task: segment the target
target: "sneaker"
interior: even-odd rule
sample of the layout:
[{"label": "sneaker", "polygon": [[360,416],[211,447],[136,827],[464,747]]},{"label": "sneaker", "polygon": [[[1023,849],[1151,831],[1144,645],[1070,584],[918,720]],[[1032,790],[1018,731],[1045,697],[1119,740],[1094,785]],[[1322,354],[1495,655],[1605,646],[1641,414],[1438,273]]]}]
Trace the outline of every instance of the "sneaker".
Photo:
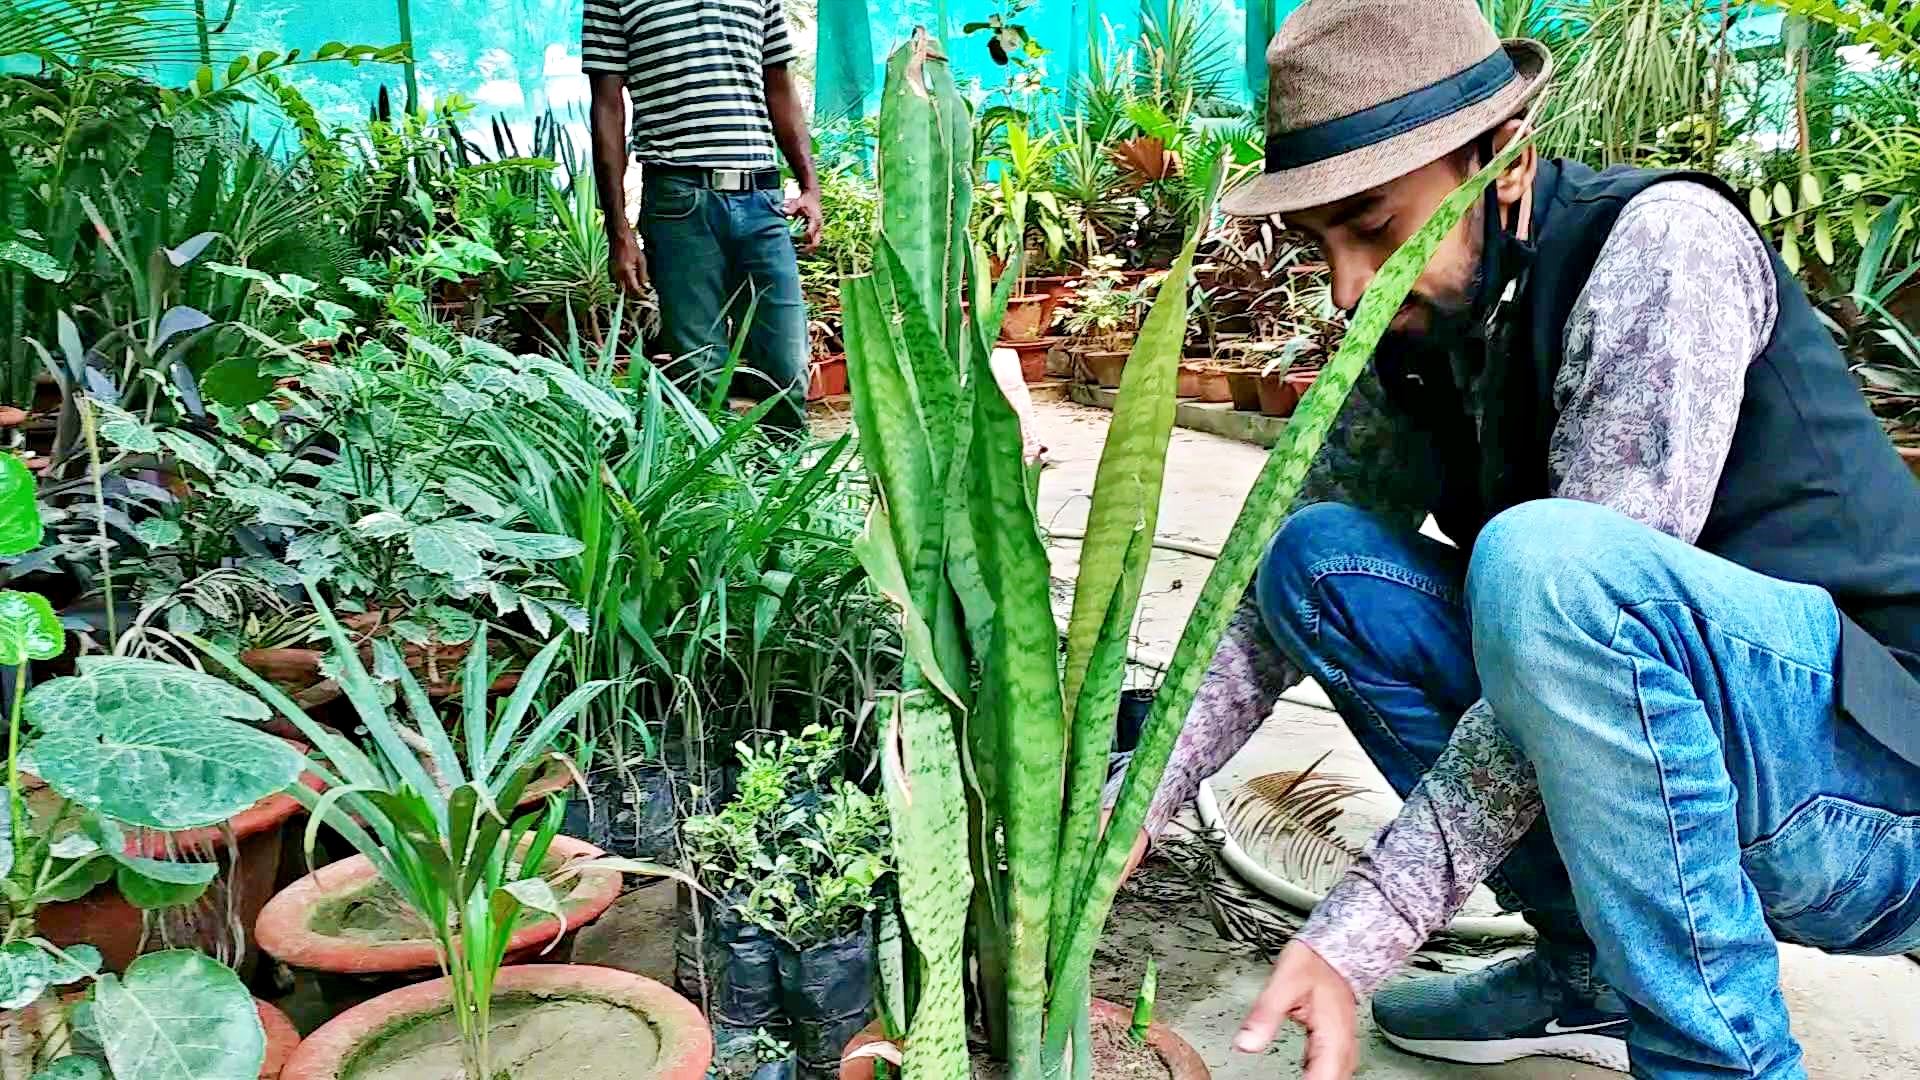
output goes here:
[{"label": "sneaker", "polygon": [[1624,1004],[1615,992],[1594,982],[1586,994],[1534,952],[1469,973],[1405,981],[1379,991],[1373,998],[1373,1017],[1382,1036],[1397,1048],[1419,1056],[1475,1065],[1497,1064],[1532,1056],[1559,1057],[1624,1072],[1629,1069],[1627,1042],[1630,1023]]}]

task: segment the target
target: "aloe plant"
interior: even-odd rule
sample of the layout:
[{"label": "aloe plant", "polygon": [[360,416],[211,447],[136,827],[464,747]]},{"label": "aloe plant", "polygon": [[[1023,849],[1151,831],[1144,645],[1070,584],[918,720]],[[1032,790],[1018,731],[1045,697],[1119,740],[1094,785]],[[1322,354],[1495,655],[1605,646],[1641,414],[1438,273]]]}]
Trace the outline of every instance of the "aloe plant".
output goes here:
[{"label": "aloe plant", "polygon": [[370,754],[307,716],[297,704],[230,654],[198,638],[188,639],[263,698],[314,744],[318,757],[307,766],[322,781],[322,790],[292,789],[311,812],[305,840],[309,860],[323,822],[349,841],[429,929],[449,983],[467,1080],[495,1080],[489,1035],[493,987],[523,907],[566,920],[556,884],[591,868],[680,877],[677,871],[624,859],[577,860],[546,874],[550,844],[559,831],[565,803],[554,794],[529,809],[519,804],[544,765],[559,756],[550,748],[588,704],[614,684],[604,681],[584,682],[551,708],[535,713],[549,674],[568,646],[565,637],[552,641],[529,662],[511,696],[496,706],[488,692],[497,673],[491,670],[482,627],[462,668],[459,744],[389,641],[373,642],[375,670],[393,674],[405,715],[394,712],[341,626],[310,583],[307,587],[341,664],[342,685],[374,747]]},{"label": "aloe plant", "polygon": [[884,997],[906,1080],[967,1076],[967,996],[1016,1080],[1088,1073],[1087,1041],[1091,960],[1129,851],[1210,655],[1343,401],[1431,253],[1520,144],[1455,194],[1376,277],[1337,356],[1323,372],[1263,470],[1186,627],[1104,835],[1099,828],[1101,790],[1125,673],[1126,647],[1155,531],[1196,242],[1210,214],[1219,175],[1133,346],[1099,466],[1062,665],[1044,549],[1017,417],[994,383],[988,356],[1018,265],[990,291],[978,242],[967,233],[971,126],[941,49],[922,32],[891,57],[880,117],[881,216],[873,275],[845,279],[842,289],[855,420],[877,497],[857,552],[878,588],[900,608],[908,654],[900,692],[884,700],[883,774],[893,823],[902,949],[882,951],[890,984]]},{"label": "aloe plant", "polygon": [[[217,862],[177,862],[144,856],[128,841],[127,828],[175,830],[215,826],[297,781],[302,759],[289,745],[243,722],[267,719],[265,706],[217,678],[175,666],[124,657],[82,657],[75,676],[52,679],[28,692],[28,664],[63,654],[66,634],[44,596],[6,590],[0,593],[0,663],[13,674],[5,794],[0,799],[0,887],[7,922],[0,945],[0,1076],[98,1080],[107,1076],[167,1080],[252,1080],[265,1054],[264,1034],[248,991],[235,974],[212,958],[185,950],[140,956],[120,975],[102,971],[103,955],[91,945],[56,946],[36,934],[36,913],[48,903],[77,899],[110,879],[135,907],[163,908],[195,901],[219,872]],[[44,537],[31,476],[16,456],[0,455],[0,557],[37,549]],[[31,770],[57,797],[33,812],[25,793],[24,772]],[[59,1003],[74,987],[91,992],[91,1010],[74,1015]],[[76,1052],[76,1028],[99,1050]]]}]

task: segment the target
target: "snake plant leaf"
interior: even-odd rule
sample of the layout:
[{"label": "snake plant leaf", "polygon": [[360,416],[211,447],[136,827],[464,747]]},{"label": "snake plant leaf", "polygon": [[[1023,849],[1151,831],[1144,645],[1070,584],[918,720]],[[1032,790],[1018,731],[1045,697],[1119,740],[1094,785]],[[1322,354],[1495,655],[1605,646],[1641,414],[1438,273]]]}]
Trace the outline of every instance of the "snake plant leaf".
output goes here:
[{"label": "snake plant leaf", "polygon": [[59,657],[65,650],[65,631],[47,599],[36,593],[10,591],[0,591],[0,666],[19,666],[34,660],[49,660]]},{"label": "snake plant leaf", "polygon": [[866,526],[852,543],[853,551],[880,594],[894,604],[901,616],[903,640],[909,655],[929,684],[957,707],[964,708],[964,704],[946,676],[935,653],[932,633],[925,619],[915,605],[898,554],[893,545],[893,533],[885,507],[877,499],[870,510]]},{"label": "snake plant leaf", "polygon": [[0,1009],[21,1009],[33,1002],[51,985],[52,963],[47,953],[27,941],[15,941],[0,948]]},{"label": "snake plant leaf", "polygon": [[43,525],[37,508],[35,482],[31,473],[19,458],[11,454],[0,454],[0,556],[20,555],[39,547],[43,537]]},{"label": "snake plant leaf", "polygon": [[104,1067],[98,1059],[88,1056],[75,1054],[59,1058],[34,1074],[30,1080],[109,1080]]},{"label": "snake plant leaf", "polygon": [[1443,238],[1466,216],[1491,182],[1515,160],[1530,141],[1516,138],[1482,170],[1443,200],[1429,220],[1384,264],[1365,293],[1340,346],[1298,408],[1250,492],[1195,605],[1156,697],[1106,830],[1078,891],[1049,1013],[1049,1040],[1067,1027],[1075,1003],[1089,992],[1090,964],[1132,846],[1208,664],[1262,554],[1294,500],[1314,458],[1357,379],[1367,367],[1386,330]]},{"label": "snake plant leaf", "polygon": [[890,712],[883,735],[882,776],[892,824],[892,840],[903,922],[922,970],[921,994],[906,1025],[910,1035],[902,1065],[903,1080],[950,1080],[970,1074],[963,982],[964,968],[963,943],[973,882],[969,862],[966,810],[953,717],[938,699],[922,692],[894,697],[880,704]]},{"label": "snake plant leaf", "polygon": [[105,1055],[115,1076],[148,1080],[255,1080],[265,1056],[265,1036],[251,996],[237,975],[211,958],[193,951],[177,950],[145,955],[132,961],[123,978],[104,974],[95,986],[94,1015]]},{"label": "snake plant leaf", "polygon": [[175,665],[123,657],[92,657],[79,660],[79,674],[49,681],[29,692],[26,711],[38,737],[26,747],[22,766],[40,776],[62,797],[107,817],[136,826],[172,830],[216,825],[297,782],[305,759],[285,741],[234,720],[264,721],[270,714],[265,704],[220,679]]}]

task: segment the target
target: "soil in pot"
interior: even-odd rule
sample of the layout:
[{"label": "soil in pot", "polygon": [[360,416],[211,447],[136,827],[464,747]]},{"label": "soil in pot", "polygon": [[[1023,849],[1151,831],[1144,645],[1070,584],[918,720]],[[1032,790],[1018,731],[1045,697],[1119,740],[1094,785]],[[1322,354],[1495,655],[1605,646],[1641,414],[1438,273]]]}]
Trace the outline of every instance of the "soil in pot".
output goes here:
[{"label": "soil in pot", "polygon": [[[294,970],[298,982],[311,982],[330,1005],[339,1008],[436,975],[440,971],[436,950],[423,921],[410,910],[365,857],[357,855],[324,868],[281,891],[262,912],[257,927],[261,948]],[[564,937],[560,921],[532,909],[522,909],[508,950],[507,963],[560,962],[570,957],[574,932],[599,917],[619,895],[621,875],[613,871],[594,871],[580,875],[567,886],[562,904],[567,916]],[[554,871],[571,858],[598,854],[598,848],[564,834],[555,838],[545,866]]]},{"label": "soil in pot", "polygon": [[[535,965],[502,970],[492,1005],[491,1046],[498,1077],[523,1080],[700,1080],[711,1058],[711,1036],[696,1009],[657,983],[627,972],[588,966]],[[310,1035],[283,1070],[283,1080],[426,1080],[461,1076],[461,1040],[452,1014],[446,979],[394,991],[349,1011]]]}]

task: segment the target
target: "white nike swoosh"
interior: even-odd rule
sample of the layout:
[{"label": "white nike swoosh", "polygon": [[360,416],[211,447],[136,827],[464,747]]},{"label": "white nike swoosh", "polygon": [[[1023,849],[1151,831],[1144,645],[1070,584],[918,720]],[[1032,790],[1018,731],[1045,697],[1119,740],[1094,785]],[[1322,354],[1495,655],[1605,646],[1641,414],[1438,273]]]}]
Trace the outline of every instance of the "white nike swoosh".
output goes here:
[{"label": "white nike swoosh", "polygon": [[1573,1026],[1562,1026],[1557,1018],[1549,1021],[1545,1026],[1544,1033],[1550,1035],[1589,1032],[1623,1025],[1629,1022],[1625,1018],[1596,1024]]}]

